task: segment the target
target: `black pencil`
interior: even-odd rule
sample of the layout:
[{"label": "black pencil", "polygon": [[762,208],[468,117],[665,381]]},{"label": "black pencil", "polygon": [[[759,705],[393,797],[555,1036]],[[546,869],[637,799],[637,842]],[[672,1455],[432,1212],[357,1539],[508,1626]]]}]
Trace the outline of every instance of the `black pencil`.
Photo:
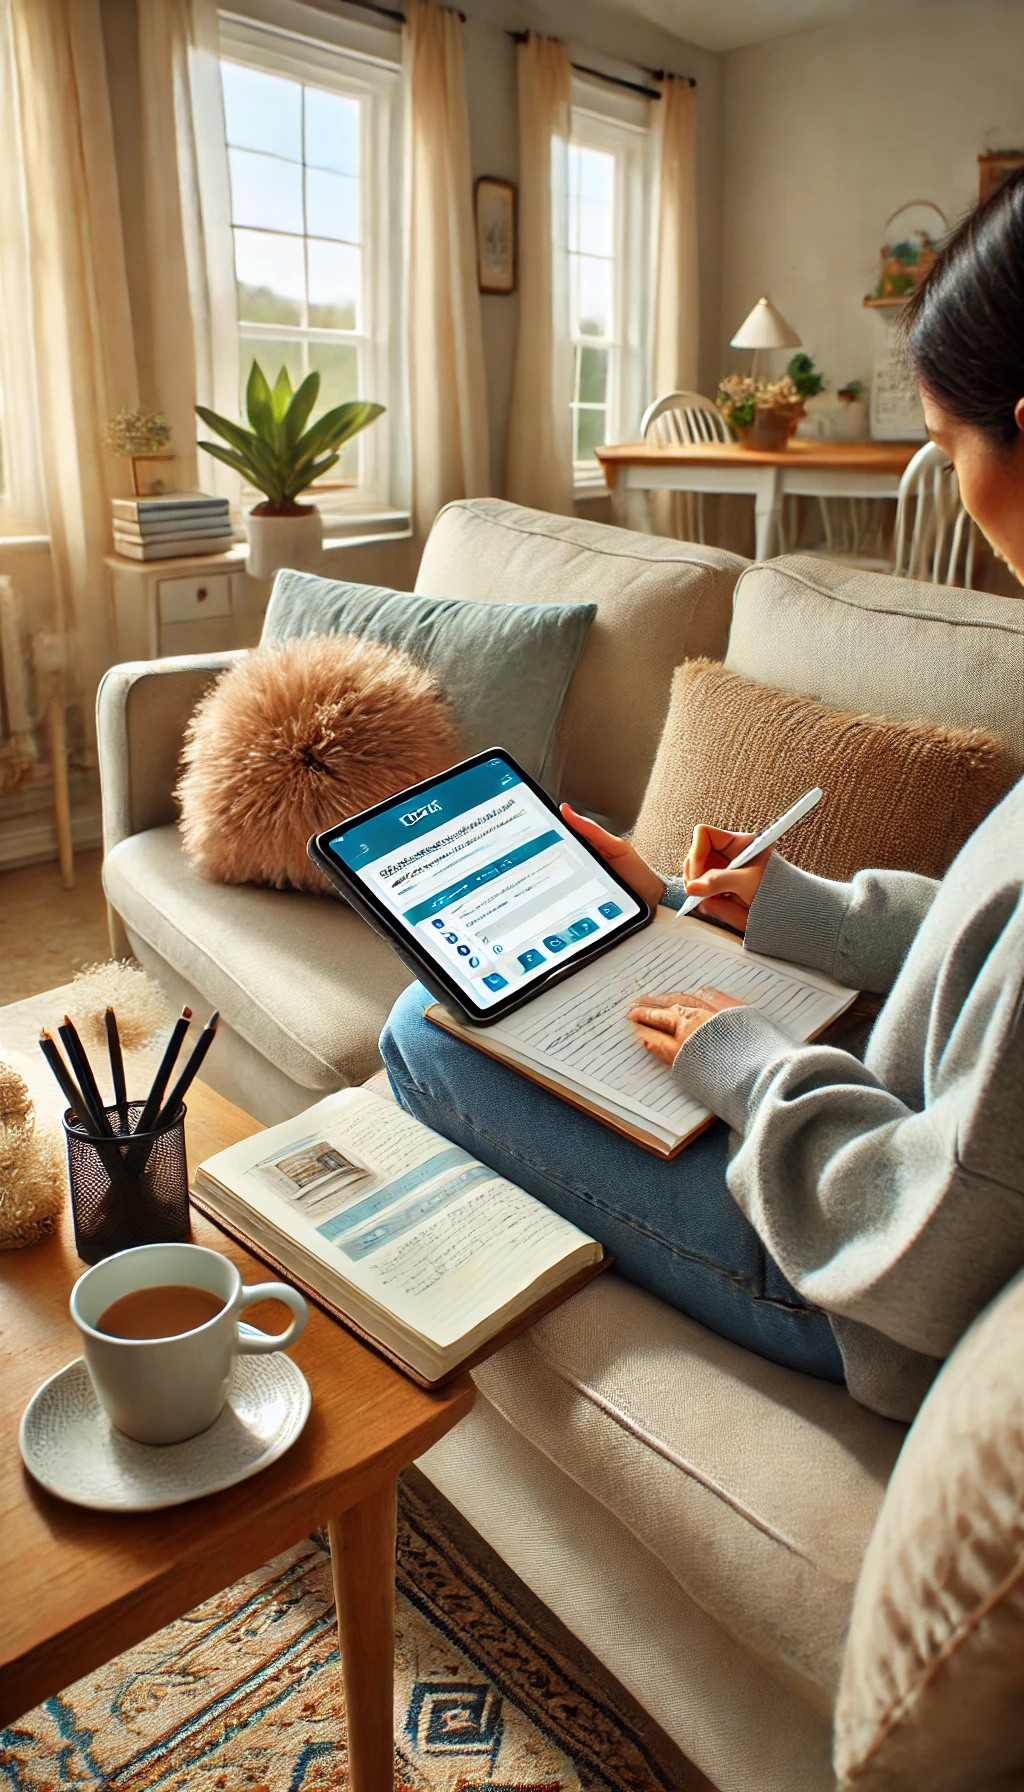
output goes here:
[{"label": "black pencil", "polygon": [[173,1024],[166,1048],[133,1131],[143,1133],[152,1130],[173,1068],[187,1031],[192,1012],[190,1008],[184,1007],[180,1018]]},{"label": "black pencil", "polygon": [[110,1064],[114,1102],[118,1110],[120,1121],[120,1129],[123,1135],[128,1132],[128,1118],[127,1097],[123,1059],[115,1012],[111,1006],[107,1006],[104,1018]]},{"label": "black pencil", "polygon": [[84,1125],[88,1120],[87,1106],[81,1092],[67,1068],[57,1046],[50,1033],[44,1030],[39,1039],[40,1047],[73,1113]]},{"label": "black pencil", "polygon": [[134,1187],[122,1156],[109,1129],[105,1137],[99,1124],[99,1117],[91,1100],[87,1099],[77,1085],[68,1070],[53,1037],[45,1029],[40,1038],[40,1047],[75,1117],[83,1127],[93,1129],[84,1135],[96,1150],[107,1171],[111,1187],[116,1187],[121,1195],[131,1197],[134,1192]]},{"label": "black pencil", "polygon": [[88,1115],[98,1136],[113,1137],[113,1130],[106,1115],[104,1103],[83,1046],[73,1022],[65,1014],[64,1023],[58,1030],[66,1051],[72,1070],[76,1076],[88,1110]]},{"label": "black pencil", "polygon": [[154,1132],[169,1124],[174,1118],[212,1043],[219,1021],[219,1011],[214,1011],[202,1031],[184,1068],[153,1125]]}]

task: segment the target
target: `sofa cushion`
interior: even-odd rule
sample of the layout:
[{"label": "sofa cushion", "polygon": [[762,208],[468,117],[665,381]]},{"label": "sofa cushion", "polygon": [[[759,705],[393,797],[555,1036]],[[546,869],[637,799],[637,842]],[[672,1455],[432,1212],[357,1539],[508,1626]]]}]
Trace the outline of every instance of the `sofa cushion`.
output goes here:
[{"label": "sofa cushion", "polygon": [[1024,1372],[1024,1278],[1021,1274],[995,1299],[965,1335],[928,1394],[902,1453],[866,1554],[854,1604],[836,1718],[836,1765],[843,1792],[972,1792],[1024,1785]]},{"label": "sofa cushion", "polygon": [[640,855],[665,877],[680,875],[696,823],[706,822],[737,831],[759,832],[819,781],[826,789],[820,805],[787,838],[780,850],[795,865],[819,876],[844,881],[864,867],[911,870],[939,880],[969,836],[1014,783],[1013,765],[1003,743],[983,730],[843,712],[728,671],[715,661],[685,661],[675,674],[668,717],[632,841]]},{"label": "sofa cushion", "polygon": [[[557,796],[556,731],[563,702],[596,612],[593,603],[494,603],[462,602],[322,579],[287,569],[277,575],[264,623],[262,643],[341,632],[404,650],[435,679],[451,706],[464,741],[465,756],[502,746],[553,794]],[[559,596],[556,588],[543,595]]]},{"label": "sofa cushion", "polygon": [[1007,740],[1017,772],[1024,766],[1024,601],[903,579],[794,555],[747,568],[739,580],[725,666],[730,670],[841,709],[985,729]]},{"label": "sofa cushion", "polygon": [[722,657],[726,649],[735,581],[747,562],[725,551],[525,509],[493,498],[451,503],[435,519],[419,568],[415,590],[437,596],[521,603],[594,602],[598,611],[564,704],[557,737],[559,786],[572,803],[606,817],[617,830],[631,825],[637,815],[666,713],[672,672],[685,657]]},{"label": "sofa cushion", "polygon": [[571,1478],[602,1502],[664,1563],[688,1595],[739,1642],[823,1711],[830,1710],[839,1676],[845,1627],[864,1549],[904,1434],[902,1428],[857,1406],[843,1388],[774,1365],[721,1338],[613,1274],[602,1278],[473,1372],[485,1398]]},{"label": "sofa cushion", "polygon": [[176,827],[167,826],[126,837],[106,855],[102,872],[105,893],[130,930],[141,937],[183,979],[219,1008],[232,1030],[314,1097],[365,1078],[381,1067],[376,1040],[393,1000],[412,979],[388,945],[346,906],[314,895],[246,886],[215,885],[200,879],[185,857]]}]

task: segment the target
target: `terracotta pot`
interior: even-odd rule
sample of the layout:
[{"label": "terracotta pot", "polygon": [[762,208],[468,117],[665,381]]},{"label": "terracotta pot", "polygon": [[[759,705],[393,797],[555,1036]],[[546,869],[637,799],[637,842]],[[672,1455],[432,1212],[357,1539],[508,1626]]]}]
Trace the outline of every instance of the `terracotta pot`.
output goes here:
[{"label": "terracotta pot", "polygon": [[322,518],[316,506],[303,506],[298,512],[288,515],[261,514],[255,510],[246,514],[245,523],[249,548],[247,570],[252,577],[260,579],[273,577],[280,568],[318,570],[322,553]]},{"label": "terracotta pot", "polygon": [[777,451],[785,449],[803,413],[802,408],[788,407],[782,409],[758,408],[754,423],[740,434],[745,447],[765,451]]}]

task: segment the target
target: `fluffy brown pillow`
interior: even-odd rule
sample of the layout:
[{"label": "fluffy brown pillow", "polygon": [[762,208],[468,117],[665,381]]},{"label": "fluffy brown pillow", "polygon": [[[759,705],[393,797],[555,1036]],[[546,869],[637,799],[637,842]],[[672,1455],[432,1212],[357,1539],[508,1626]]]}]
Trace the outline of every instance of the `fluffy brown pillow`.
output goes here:
[{"label": "fluffy brown pillow", "polygon": [[759,684],[704,658],[686,661],[676,670],[665,726],[633,839],[638,852],[664,876],[680,873],[695,823],[702,821],[739,831],[757,831],[777,817],[808,788],[820,783],[825,793],[818,807],[787,836],[782,852],[789,861],[820,876],[845,880],[864,867],[906,869],[940,879],[965,840],[1015,780],[1013,766],[1002,740],[983,731],[839,712],[814,701]]},{"label": "fluffy brown pillow", "polygon": [[308,836],[456,763],[462,750],[457,727],[437,682],[401,651],[360,639],[338,636],[302,639],[258,649],[225,672],[198,703],[187,729],[177,793],[184,850],[204,878],[226,883],[259,883],[322,892],[329,887],[305,851]]}]

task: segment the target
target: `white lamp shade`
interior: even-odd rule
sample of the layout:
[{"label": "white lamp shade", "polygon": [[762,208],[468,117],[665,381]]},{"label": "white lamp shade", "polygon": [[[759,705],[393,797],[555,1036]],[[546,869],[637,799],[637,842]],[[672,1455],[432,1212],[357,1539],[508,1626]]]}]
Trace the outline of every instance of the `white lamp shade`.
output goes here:
[{"label": "white lamp shade", "polygon": [[731,340],[731,346],[755,350],[797,348],[801,346],[801,340],[781,314],[767,297],[762,296]]}]

